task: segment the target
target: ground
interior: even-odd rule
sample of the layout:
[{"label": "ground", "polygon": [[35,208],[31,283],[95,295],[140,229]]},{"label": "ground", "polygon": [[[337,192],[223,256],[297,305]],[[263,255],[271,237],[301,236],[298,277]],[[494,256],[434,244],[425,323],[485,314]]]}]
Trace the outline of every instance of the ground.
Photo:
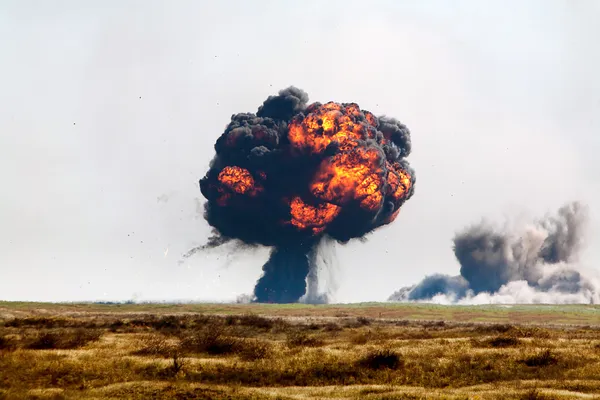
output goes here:
[{"label": "ground", "polygon": [[418,304],[292,305],[222,304],[61,304],[0,302],[0,399],[370,399],[553,399],[600,398],[600,307],[591,305],[555,306],[445,306]]}]

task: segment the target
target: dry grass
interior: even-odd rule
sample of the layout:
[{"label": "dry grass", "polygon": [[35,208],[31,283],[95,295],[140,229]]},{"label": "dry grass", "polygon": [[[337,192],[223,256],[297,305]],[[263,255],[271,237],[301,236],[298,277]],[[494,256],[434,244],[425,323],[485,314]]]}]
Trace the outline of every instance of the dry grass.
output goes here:
[{"label": "dry grass", "polygon": [[592,398],[600,389],[600,330],[595,326],[546,327],[503,324],[459,323],[439,321],[424,322],[347,316],[323,319],[313,317],[304,319],[261,316],[255,314],[223,315],[180,314],[174,315],[115,313],[81,313],[77,315],[22,316],[0,320],[0,399],[40,398],[49,399],[189,399],[252,399],[333,398],[378,400],[436,398],[525,399]]}]

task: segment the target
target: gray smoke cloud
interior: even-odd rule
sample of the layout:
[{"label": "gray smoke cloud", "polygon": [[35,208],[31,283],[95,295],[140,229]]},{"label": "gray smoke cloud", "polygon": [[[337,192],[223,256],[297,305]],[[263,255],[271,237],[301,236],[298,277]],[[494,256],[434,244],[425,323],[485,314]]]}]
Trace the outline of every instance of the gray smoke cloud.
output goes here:
[{"label": "gray smoke cloud", "polygon": [[529,223],[518,226],[507,224],[502,228],[484,221],[459,232],[454,239],[454,253],[461,267],[459,277],[438,274],[427,277],[417,285],[402,288],[390,296],[389,301],[427,301],[439,303],[477,304],[494,303],[585,303],[600,304],[600,278],[597,272],[587,270],[579,264],[578,256],[583,246],[588,217],[588,208],[576,201],[560,208],[557,213]]},{"label": "gray smoke cloud", "polygon": [[307,283],[307,290],[304,296],[299,299],[299,302],[310,304],[327,304],[335,302],[335,296],[339,287],[339,275],[340,269],[338,259],[336,253],[336,245],[335,240],[328,236],[324,236],[314,252],[310,256],[310,268],[306,279]]},{"label": "gray smoke cloud", "polygon": [[[299,298],[298,302],[308,304],[329,304],[335,302],[335,296],[339,288],[339,280],[340,266],[337,258],[336,245],[336,241],[328,236],[324,236],[314,250],[308,254],[309,269],[306,278],[306,291],[304,295]],[[236,299],[236,303],[250,303],[256,301],[256,294],[241,294]]]}]

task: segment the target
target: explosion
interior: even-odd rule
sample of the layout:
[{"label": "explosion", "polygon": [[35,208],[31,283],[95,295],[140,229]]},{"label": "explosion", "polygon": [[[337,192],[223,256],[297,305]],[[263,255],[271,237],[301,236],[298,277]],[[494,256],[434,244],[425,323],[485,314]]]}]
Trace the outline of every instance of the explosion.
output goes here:
[{"label": "explosion", "polygon": [[490,303],[600,303],[600,275],[584,268],[578,262],[579,253],[584,243],[584,234],[588,219],[588,207],[574,201],[561,207],[556,215],[550,215],[522,226],[506,226],[502,228],[484,222],[468,227],[454,237],[454,253],[460,265],[460,275],[452,276],[437,274],[427,277],[416,285],[402,288],[390,297],[390,301],[429,301],[445,303],[481,304]]},{"label": "explosion", "polygon": [[308,96],[301,89],[290,87],[267,99],[255,114],[243,113],[234,115],[215,145],[216,154],[205,177],[200,180],[200,189],[206,199],[205,218],[214,229],[216,236],[210,239],[208,247],[236,239],[250,245],[273,246],[269,261],[263,267],[263,274],[257,283],[254,294],[257,301],[282,302],[295,302],[306,293],[306,278],[314,263],[317,246],[323,237],[329,237],[341,243],[364,236],[373,230],[394,220],[404,202],[414,194],[415,174],[405,159],[411,152],[410,131],[394,118],[377,117],[353,103],[314,103],[307,106]]}]

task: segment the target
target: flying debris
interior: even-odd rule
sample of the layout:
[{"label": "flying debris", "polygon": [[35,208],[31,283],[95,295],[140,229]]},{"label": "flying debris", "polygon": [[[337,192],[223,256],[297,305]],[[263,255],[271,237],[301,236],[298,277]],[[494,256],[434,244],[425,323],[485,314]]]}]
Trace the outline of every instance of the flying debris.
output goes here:
[{"label": "flying debris", "polygon": [[[256,112],[235,114],[215,144],[216,154],[207,173],[200,181],[200,189],[206,199],[204,217],[214,229],[214,235],[203,248],[218,246],[234,239],[248,245],[261,245],[274,247],[254,291],[255,301],[285,303],[298,301],[306,292],[306,280],[313,282],[317,248],[323,238],[327,237],[343,244],[354,238],[361,238],[375,229],[395,220],[403,203],[414,194],[415,174],[405,158],[411,153],[410,133],[407,127],[395,119],[383,116],[377,117],[353,103],[315,103],[308,105],[308,95],[298,88],[290,87],[268,98]],[[187,256],[194,254],[198,249],[192,249]]]},{"label": "flying debris", "polygon": [[490,303],[600,303],[600,277],[595,273],[582,267],[578,262],[578,256],[584,242],[584,235],[587,219],[587,207],[575,202],[566,205],[559,209],[557,215],[549,215],[525,226],[501,229],[484,222],[467,228],[454,237],[454,253],[461,267],[459,276],[436,274],[425,278],[419,284],[401,289],[390,296],[389,301],[430,301],[444,303],[463,303],[467,304]]}]

